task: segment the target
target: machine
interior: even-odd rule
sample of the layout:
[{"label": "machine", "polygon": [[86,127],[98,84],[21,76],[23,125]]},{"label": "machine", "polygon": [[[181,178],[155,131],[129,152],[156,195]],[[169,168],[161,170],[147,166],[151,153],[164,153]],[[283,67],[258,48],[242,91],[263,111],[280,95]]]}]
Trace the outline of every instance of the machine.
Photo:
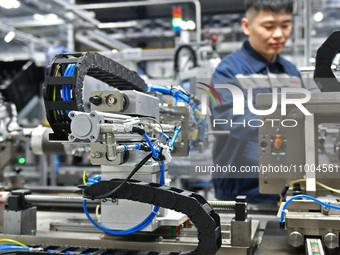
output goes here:
[{"label": "machine", "polygon": [[[206,201],[201,195],[171,186],[167,178],[168,164],[175,156],[188,156],[189,150],[201,145],[205,131],[205,125],[194,97],[179,87],[160,87],[148,85],[135,73],[114,61],[97,53],[86,53],[82,54],[60,54],[55,57],[47,68],[44,88],[44,98],[47,118],[53,131],[49,135],[50,144],[63,145],[64,149],[71,144],[88,152],[91,164],[100,168],[100,176],[88,177],[84,171],[83,183],[73,190],[82,195],[37,195],[28,190],[17,190],[1,193],[1,201],[7,204],[4,213],[4,236],[29,244],[32,252],[46,254],[51,251],[66,254],[72,251],[82,254],[88,253],[105,254],[222,254],[249,254],[256,246],[259,223],[248,218],[246,198],[241,196],[232,202]],[[85,213],[65,214],[54,211],[45,213],[37,211],[44,203],[58,208],[58,204],[73,204],[73,210],[82,205]],[[91,91],[89,98],[84,97],[84,76],[91,76],[107,84],[107,89]],[[169,95],[184,102],[186,106],[168,106],[162,101],[163,95]],[[232,219],[218,216],[215,210],[234,211]],[[97,219],[93,219],[89,212],[96,208]],[[41,134],[41,146],[48,150]],[[86,104],[90,110],[86,112]],[[58,220],[68,220],[63,223]]]},{"label": "machine", "polygon": [[[323,93],[291,93],[286,96],[286,101],[278,100],[278,107],[273,113],[259,117],[262,124],[259,128],[259,160],[260,192],[267,194],[280,194],[282,201],[287,195],[286,202],[282,203],[278,214],[281,228],[288,230],[288,242],[291,247],[305,247],[306,254],[332,254],[338,252],[340,227],[339,214],[340,205],[339,200],[340,187],[339,180],[340,155],[339,153],[340,87],[331,69],[332,60],[338,51],[339,43],[339,32],[334,32],[318,51],[317,62],[315,72],[315,81]],[[269,109],[273,104],[273,94],[260,94],[256,99],[256,103],[260,110]],[[293,104],[298,101],[305,97],[306,101],[302,104]],[[286,108],[286,114],[282,115],[282,108]]]}]

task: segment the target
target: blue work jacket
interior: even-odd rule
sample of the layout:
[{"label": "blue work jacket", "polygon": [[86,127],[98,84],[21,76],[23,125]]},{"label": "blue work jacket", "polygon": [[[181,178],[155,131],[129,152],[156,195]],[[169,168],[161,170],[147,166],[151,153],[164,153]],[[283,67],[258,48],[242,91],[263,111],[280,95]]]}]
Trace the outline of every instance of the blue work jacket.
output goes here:
[{"label": "blue work jacket", "polygon": [[[226,89],[216,89],[222,100],[222,105],[211,102],[212,119],[220,119],[228,121],[229,125],[216,125],[212,130],[229,130],[231,135],[218,135],[215,140],[213,152],[213,158],[215,166],[234,166],[238,171],[241,167],[250,166],[258,166],[259,159],[258,136],[258,128],[242,124],[230,125],[230,122],[239,123],[245,122],[246,124],[250,120],[257,120],[258,116],[254,114],[249,110],[247,102],[247,91],[251,87],[253,95],[253,104],[256,109],[255,102],[257,93],[271,93],[273,88],[286,87],[301,87],[301,76],[296,67],[281,56],[277,55],[272,63],[269,62],[265,59],[252,48],[247,39],[241,49],[234,52],[223,59],[213,74],[212,83],[214,87],[217,84],[231,84],[241,88],[244,95],[245,103],[243,115],[235,115],[233,112],[233,98],[231,92]],[[259,194],[258,183],[258,173],[243,173],[238,176],[233,174],[231,179],[231,173],[220,172],[213,175],[213,180],[216,198],[222,200],[234,200],[237,195],[247,195],[249,203],[270,203],[278,201],[278,195],[265,195]]]}]

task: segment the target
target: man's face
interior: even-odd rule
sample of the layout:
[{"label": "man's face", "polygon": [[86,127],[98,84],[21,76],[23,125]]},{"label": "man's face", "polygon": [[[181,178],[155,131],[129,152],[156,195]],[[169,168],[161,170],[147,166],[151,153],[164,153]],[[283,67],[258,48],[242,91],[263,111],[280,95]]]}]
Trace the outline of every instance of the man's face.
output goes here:
[{"label": "man's face", "polygon": [[261,55],[270,62],[273,60],[274,55],[281,53],[284,46],[291,33],[292,29],[292,14],[274,13],[270,12],[260,11],[256,16],[252,17],[249,15],[245,18],[242,19],[242,25],[244,33],[249,37],[249,41],[251,46]]}]

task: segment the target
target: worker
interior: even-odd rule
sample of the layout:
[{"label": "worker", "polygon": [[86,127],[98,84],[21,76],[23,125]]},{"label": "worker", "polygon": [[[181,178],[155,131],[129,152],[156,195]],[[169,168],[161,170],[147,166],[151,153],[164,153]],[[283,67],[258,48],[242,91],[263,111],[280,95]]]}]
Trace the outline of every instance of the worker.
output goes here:
[{"label": "worker", "polygon": [[[257,93],[271,93],[273,87],[286,86],[301,86],[301,76],[296,67],[280,55],[292,30],[292,22],[293,0],[245,0],[246,15],[241,22],[244,34],[248,37],[244,42],[242,48],[225,57],[214,71],[212,84],[232,84],[243,90],[245,101],[244,114],[240,115],[233,114],[233,98],[230,90],[221,88],[216,90],[222,99],[222,104],[211,105],[212,113],[212,119],[220,119],[227,120],[230,125],[216,125],[213,130],[230,130],[230,135],[218,135],[214,144],[213,155],[214,164],[234,169],[233,173],[223,172],[218,172],[213,175],[213,180],[216,198],[222,200],[234,200],[237,195],[247,195],[249,203],[274,203],[278,201],[278,195],[263,195],[259,193],[258,182],[259,173],[239,172],[249,166],[258,166],[259,159],[258,138],[258,128],[248,124],[249,120],[258,120],[258,116],[250,111],[247,104],[247,89],[252,88],[254,107]],[[231,126],[232,122],[237,124]]]}]

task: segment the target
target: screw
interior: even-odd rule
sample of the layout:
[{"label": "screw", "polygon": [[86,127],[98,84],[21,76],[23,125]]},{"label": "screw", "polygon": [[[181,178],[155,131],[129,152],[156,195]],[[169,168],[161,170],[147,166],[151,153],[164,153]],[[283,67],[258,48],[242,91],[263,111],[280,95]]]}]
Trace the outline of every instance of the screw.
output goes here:
[{"label": "screw", "polygon": [[95,140],[95,136],[93,135],[91,135],[90,138],[91,140]]},{"label": "screw", "polygon": [[72,135],[68,136],[71,138],[69,139],[73,139],[72,140],[76,138]]},{"label": "screw", "polygon": [[70,113],[70,117],[72,118],[76,115],[74,113]]},{"label": "screw", "polygon": [[91,158],[100,158],[101,156],[100,152],[92,152],[91,154]]},{"label": "screw", "polygon": [[116,98],[113,97],[109,97],[108,99],[108,103],[111,104],[115,104],[116,102]]},{"label": "screw", "polygon": [[95,118],[96,115],[94,113],[90,113],[90,117]]}]

